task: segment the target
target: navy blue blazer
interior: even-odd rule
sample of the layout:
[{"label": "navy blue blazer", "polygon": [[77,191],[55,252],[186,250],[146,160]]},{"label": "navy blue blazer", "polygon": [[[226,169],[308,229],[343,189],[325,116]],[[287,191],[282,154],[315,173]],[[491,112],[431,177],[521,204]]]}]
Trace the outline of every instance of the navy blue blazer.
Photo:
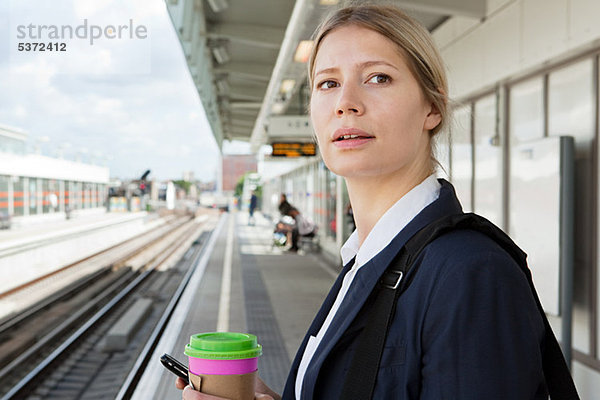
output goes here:
[{"label": "navy blue blazer", "polygon": [[[513,258],[491,239],[480,233],[466,230],[448,233],[428,245],[414,263],[421,263],[409,288],[400,296],[384,349],[374,392],[373,399],[470,400],[513,400],[548,399],[542,367],[544,325],[525,277]],[[377,255],[361,267],[338,311],[307,369],[303,383],[302,400],[315,399],[338,400],[354,352],[358,336],[365,326],[367,313],[361,310],[382,274],[407,240],[425,225],[445,215],[463,213],[452,184],[440,179],[442,186],[439,198],[421,212]],[[294,360],[283,394],[283,400],[295,400],[295,381],[299,365],[309,337],[316,336],[338,293],[344,274],[353,265],[352,260],[338,277],[307,333]]]}]

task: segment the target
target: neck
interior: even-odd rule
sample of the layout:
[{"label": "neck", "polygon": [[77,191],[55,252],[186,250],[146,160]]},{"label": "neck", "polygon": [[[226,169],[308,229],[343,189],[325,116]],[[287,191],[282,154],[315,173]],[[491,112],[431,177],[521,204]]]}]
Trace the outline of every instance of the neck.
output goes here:
[{"label": "neck", "polygon": [[361,178],[346,178],[346,183],[350,200],[352,206],[359,242],[360,246],[364,241],[383,214],[401,198],[430,175],[430,171],[423,171],[423,173],[417,174],[410,177],[404,176],[385,176]]}]

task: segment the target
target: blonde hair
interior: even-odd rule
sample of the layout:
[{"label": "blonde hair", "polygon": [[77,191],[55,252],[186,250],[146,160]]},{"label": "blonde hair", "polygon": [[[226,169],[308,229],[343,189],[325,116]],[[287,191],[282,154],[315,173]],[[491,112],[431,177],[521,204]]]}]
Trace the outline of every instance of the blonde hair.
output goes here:
[{"label": "blonde hair", "polygon": [[397,45],[400,52],[406,59],[409,67],[415,78],[419,83],[427,101],[431,102],[440,114],[441,121],[431,132],[432,136],[439,132],[447,122],[449,115],[447,95],[447,80],[443,63],[440,55],[428,31],[419,23],[396,7],[390,5],[362,4],[341,8],[320,24],[313,36],[314,43],[308,64],[308,76],[311,89],[313,85],[313,77],[316,57],[323,39],[333,30],[343,26],[354,25],[375,31],[387,38]]}]

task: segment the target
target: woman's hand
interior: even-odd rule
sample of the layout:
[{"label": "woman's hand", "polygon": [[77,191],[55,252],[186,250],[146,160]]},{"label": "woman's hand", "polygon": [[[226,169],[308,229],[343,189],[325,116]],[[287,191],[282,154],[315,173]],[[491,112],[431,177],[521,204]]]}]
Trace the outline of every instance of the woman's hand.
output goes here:
[{"label": "woman's hand", "polygon": [[[228,400],[223,398],[199,392],[195,390],[190,386],[181,378],[177,377],[175,384],[178,389],[183,390],[182,397],[183,400]],[[255,393],[255,400],[279,400],[281,397],[272,391],[263,381],[258,378],[256,390],[260,392]]]},{"label": "woman's hand", "polygon": [[177,389],[183,390],[182,395],[182,400],[228,400],[223,398],[199,392],[195,390],[185,381],[182,378],[178,377],[175,383]]},{"label": "woman's hand", "polygon": [[281,400],[281,396],[268,387],[259,377],[257,377],[256,386],[255,400]]}]

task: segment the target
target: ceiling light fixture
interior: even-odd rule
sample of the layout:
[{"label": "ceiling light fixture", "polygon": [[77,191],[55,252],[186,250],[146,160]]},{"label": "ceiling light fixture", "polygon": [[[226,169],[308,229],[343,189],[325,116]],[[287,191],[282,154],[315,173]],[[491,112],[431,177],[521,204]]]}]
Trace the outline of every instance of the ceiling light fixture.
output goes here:
[{"label": "ceiling light fixture", "polygon": [[216,82],[216,86],[220,94],[225,94],[229,92],[229,85],[227,81],[223,80],[217,80]]},{"label": "ceiling light fixture", "polygon": [[339,0],[320,0],[320,4],[323,5],[335,5],[339,3]]},{"label": "ceiling light fixture", "polygon": [[217,45],[219,46],[212,47],[211,51],[217,63],[222,64],[227,63],[230,59],[230,58],[229,54],[224,46],[220,45]]},{"label": "ceiling light fixture", "polygon": [[280,89],[280,93],[289,94],[294,88],[295,84],[295,80],[293,79],[284,79],[281,84]]},{"label": "ceiling light fixture", "polygon": [[208,3],[210,7],[214,13],[218,13],[228,8],[228,4],[227,0],[207,0]]},{"label": "ceiling light fixture", "polygon": [[278,102],[277,102],[272,105],[271,112],[274,114],[280,114],[284,111],[285,107],[285,104]]},{"label": "ceiling light fixture", "polygon": [[301,41],[300,41],[295,52],[294,59],[294,61],[301,63],[305,63],[309,60],[310,54],[312,50],[313,42],[312,40],[303,40]]}]

